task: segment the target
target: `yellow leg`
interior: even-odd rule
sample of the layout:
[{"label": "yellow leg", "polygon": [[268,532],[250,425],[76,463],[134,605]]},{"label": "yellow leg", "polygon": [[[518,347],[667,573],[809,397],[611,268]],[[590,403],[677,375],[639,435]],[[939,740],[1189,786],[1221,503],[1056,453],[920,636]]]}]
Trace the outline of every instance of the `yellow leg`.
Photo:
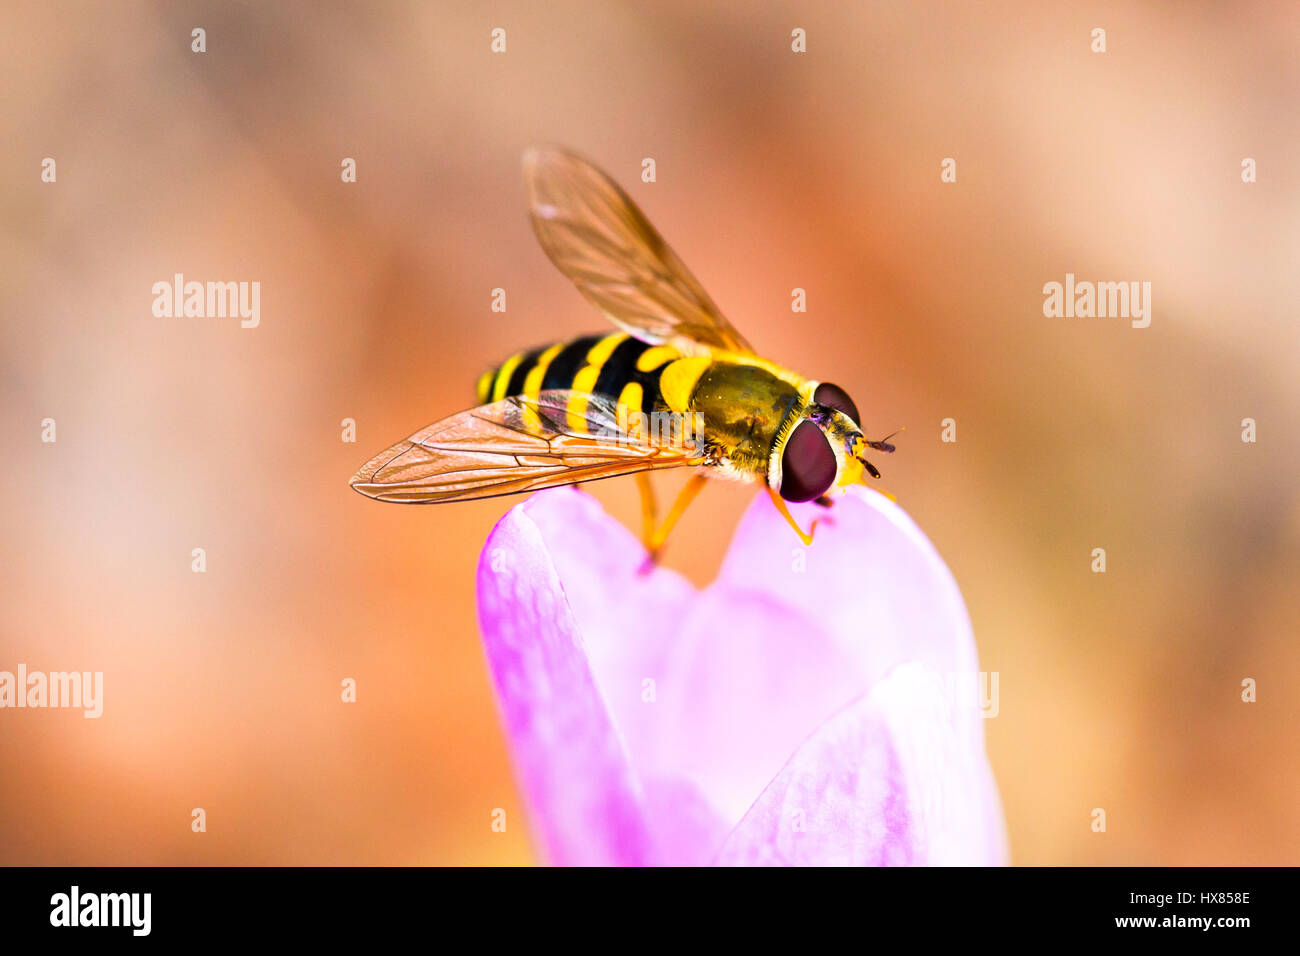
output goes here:
[{"label": "yellow leg", "polygon": [[783,498],[773,489],[769,486],[765,486],[774,505],[787,521],[791,527],[798,535],[805,546],[811,545],[817,522],[814,520],[807,535],[802,531],[790,513]]},{"label": "yellow leg", "polygon": [[642,543],[649,550],[652,542],[655,528],[657,508],[653,486],[648,473],[641,472],[636,475],[642,506]]},{"label": "yellow leg", "polygon": [[645,571],[659,560],[667,537],[690,503],[699,493],[708,479],[703,474],[697,473],[691,477],[678,495],[671,509],[661,525],[653,531],[647,544],[648,557],[642,570]]}]

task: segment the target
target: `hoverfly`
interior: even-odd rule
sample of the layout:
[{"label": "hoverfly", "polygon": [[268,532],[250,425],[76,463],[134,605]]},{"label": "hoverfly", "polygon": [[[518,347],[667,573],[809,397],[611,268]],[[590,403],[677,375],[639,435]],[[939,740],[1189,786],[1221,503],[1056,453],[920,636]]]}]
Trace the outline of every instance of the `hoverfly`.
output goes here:
[{"label": "hoverfly", "polygon": [[[620,331],[582,337],[516,354],[478,379],[479,406],[434,423],[373,457],[349,482],[358,492],[384,502],[438,503],[485,498],[636,473],[642,495],[643,539],[652,560],[657,558],[672,527],[709,477],[763,483],[773,503],[806,545],[812,541],[790,514],[785,502],[830,501],[830,493],[880,474],[866,458],[867,449],[893,453],[891,443],[864,439],[858,407],[840,386],[805,378],[757,355],[630,198],[608,175],[572,151],[551,148],[527,150],[523,160],[533,228],[548,257]],[[665,518],[659,524],[649,472],[680,466],[696,469]],[[667,416],[684,427],[644,428],[644,422]],[[690,421],[697,423],[697,434],[684,441]]]}]

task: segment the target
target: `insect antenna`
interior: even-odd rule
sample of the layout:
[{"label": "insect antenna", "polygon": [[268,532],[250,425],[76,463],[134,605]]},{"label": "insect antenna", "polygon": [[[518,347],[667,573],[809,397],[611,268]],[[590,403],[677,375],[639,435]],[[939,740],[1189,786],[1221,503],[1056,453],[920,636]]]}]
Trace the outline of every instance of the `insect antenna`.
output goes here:
[{"label": "insect antenna", "polygon": [[900,428],[883,439],[878,441],[864,440],[866,445],[871,448],[888,453],[892,453],[897,449],[888,441],[905,428]]},{"label": "insect antenna", "polygon": [[853,450],[854,456],[861,464],[866,472],[874,479],[880,479],[880,471],[861,453],[866,447],[887,453],[892,453],[896,450],[894,445],[890,444],[889,439],[893,438],[903,428],[896,431],[882,440],[876,441],[868,440],[862,437],[856,438]]}]

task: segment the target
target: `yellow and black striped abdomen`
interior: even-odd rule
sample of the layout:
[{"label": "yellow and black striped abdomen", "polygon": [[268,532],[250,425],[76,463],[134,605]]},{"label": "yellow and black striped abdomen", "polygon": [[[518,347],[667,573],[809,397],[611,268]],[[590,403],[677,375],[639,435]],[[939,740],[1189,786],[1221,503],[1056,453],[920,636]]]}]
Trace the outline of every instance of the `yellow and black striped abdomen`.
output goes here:
[{"label": "yellow and black striped abdomen", "polygon": [[[630,412],[640,411],[648,415],[668,406],[661,387],[661,379],[668,366],[683,356],[672,347],[650,345],[625,333],[602,335],[592,335],[516,354],[499,367],[484,374],[478,381],[478,401],[483,404],[515,395],[537,396],[541,391],[562,389],[584,394],[599,394],[627,407]],[[570,412],[580,416],[585,409],[571,407]]]}]

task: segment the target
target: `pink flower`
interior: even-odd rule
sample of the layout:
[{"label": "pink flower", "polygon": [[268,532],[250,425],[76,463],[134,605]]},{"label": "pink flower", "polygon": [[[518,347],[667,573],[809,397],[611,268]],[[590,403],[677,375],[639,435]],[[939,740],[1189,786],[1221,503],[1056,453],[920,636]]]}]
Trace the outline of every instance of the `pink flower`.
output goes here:
[{"label": "pink flower", "polygon": [[812,504],[791,508],[803,527],[820,517],[813,546],[804,549],[763,494],[744,515],[717,580],[701,591],[669,569],[639,575],[645,553],[634,536],[577,489],[560,489],[536,494],[507,513],[488,538],[478,568],[479,618],[516,770],[543,857],[555,864],[1001,864],[1007,860],[1001,811],[983,743],[983,715],[974,700],[979,673],[967,612],[953,578],[926,538],[900,508],[878,493],[854,488],[828,511]]}]

